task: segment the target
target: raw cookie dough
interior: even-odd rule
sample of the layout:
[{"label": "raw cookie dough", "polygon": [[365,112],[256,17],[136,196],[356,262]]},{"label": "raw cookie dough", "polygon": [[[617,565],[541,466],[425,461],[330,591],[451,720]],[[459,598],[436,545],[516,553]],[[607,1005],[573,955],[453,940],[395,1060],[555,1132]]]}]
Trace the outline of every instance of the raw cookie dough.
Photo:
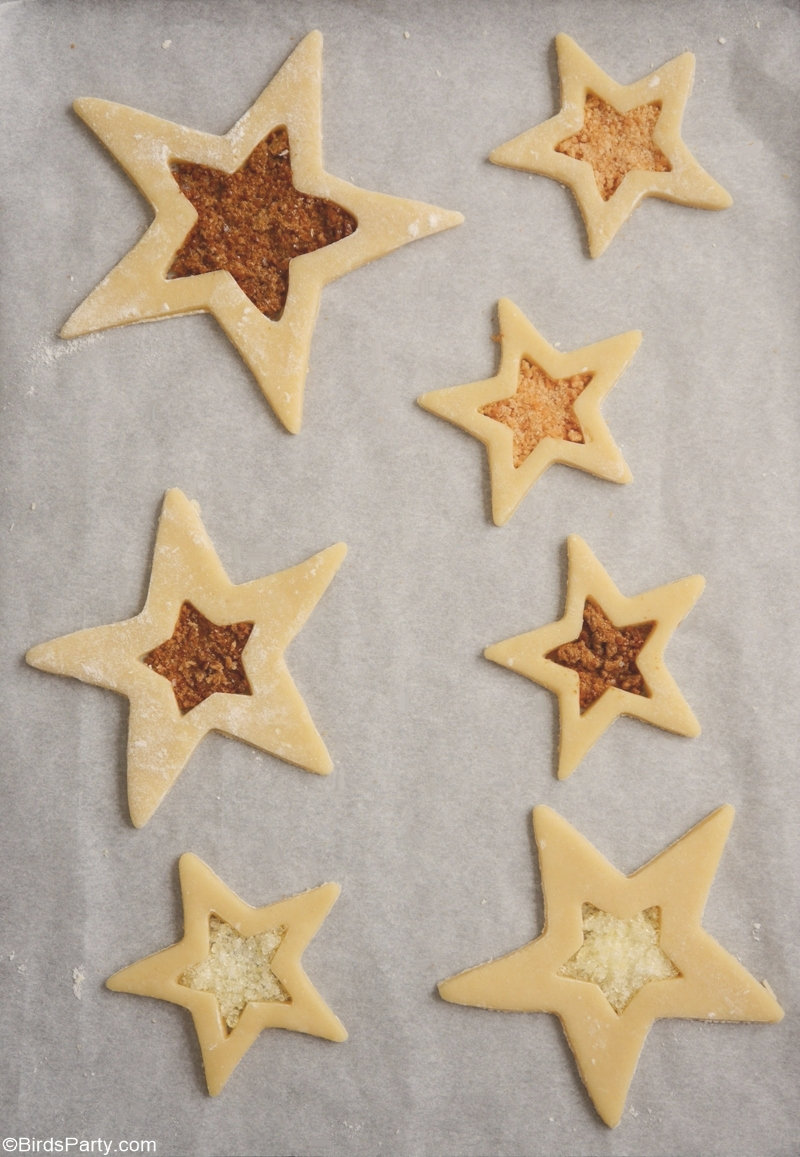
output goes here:
[{"label": "raw cookie dough", "polygon": [[[546,918],[541,936],[515,951],[439,983],[439,994],[449,1002],[498,1010],[554,1013],[559,1017],[588,1092],[601,1118],[612,1128],[619,1122],[635,1067],[651,1024],[659,1018],[778,1022],[784,1014],[769,990],[758,982],[700,926],[703,909],[735,812],[728,804],[715,811],[630,877],[622,874],[561,817],[545,806],[534,808],[533,816]],[[596,980],[577,979],[573,962],[590,947],[596,910],[616,920],[616,934],[628,927],[627,960],[620,949],[593,951],[595,973],[608,972],[608,959],[626,974],[640,973],[619,1012]],[[658,920],[658,960],[654,965],[652,937],[642,937],[642,923]],[[604,920],[608,931],[614,921]]]},{"label": "raw cookie dough", "polygon": [[[485,657],[546,687],[557,695],[560,714],[560,745],[557,778],[564,779],[573,772],[584,755],[619,715],[633,716],[672,732],[691,737],[699,735],[699,725],[665,665],[664,651],[674,630],[699,598],[706,581],[700,576],[691,576],[632,597],[623,596],[585,542],[577,534],[568,537],[568,577],[564,616],[558,621],[485,648]],[[594,624],[602,653],[587,662],[577,655],[575,667],[564,664],[570,655],[562,650],[572,645],[585,652],[579,644],[587,635],[587,601],[602,610],[604,622]],[[592,665],[598,672],[618,657],[620,675],[607,674],[608,687],[581,707],[583,677],[577,667]],[[609,624],[630,639],[626,654],[620,638],[605,642]],[[644,684],[644,690],[624,689],[634,675],[632,663]],[[646,638],[630,643],[631,630],[640,627]]]},{"label": "raw cookie dough", "polygon": [[572,188],[586,226],[591,257],[600,256],[642,199],[651,195],[695,208],[724,209],[732,204],[731,196],[700,167],[680,137],[683,112],[691,90],[694,71],[694,55],[686,52],[637,82],[621,86],[602,71],[570,37],[561,33],[556,40],[562,104],[560,113],[491,151],[490,160],[496,164],[551,177]]},{"label": "raw cookie dough", "polygon": [[[340,893],[338,884],[328,883],[285,900],[254,909],[241,900],[197,857],[186,853],[178,861],[184,918],[184,936],[179,942],[118,971],[106,982],[109,989],[166,1000],[190,1010],[201,1049],[208,1090],[212,1096],[220,1092],[237,1064],[264,1028],[282,1028],[340,1042],[347,1038],[347,1031],[312,986],[301,965],[301,956]],[[219,923],[237,933],[244,942],[269,943],[262,965],[268,985],[254,997],[237,1001],[242,1006],[237,1016],[224,1016],[218,994],[195,984],[199,969],[214,969],[214,933]],[[216,966],[228,989],[253,984],[253,961],[229,952]]]},{"label": "raw cookie dough", "polygon": [[[155,220],[138,243],[70,316],[60,336],[70,338],[113,326],[201,311],[212,312],[251,370],[278,418],[291,433],[300,431],[303,396],[311,340],[323,285],[405,244],[462,223],[462,214],[383,194],[365,191],[326,173],[322,167],[321,122],[322,34],[313,31],[300,43],[259,98],[226,135],[221,137],[185,128],[119,104],[89,97],[75,102],[75,110],[122,165],[155,210]],[[197,210],[181,191],[171,166],[204,166],[230,175],[245,166],[252,153],[275,129],[287,129],[293,185],[301,193],[332,202],[356,219],[355,231],[323,247],[291,259],[287,297],[276,321],[260,311],[225,269],[190,276],[168,277],[171,267],[198,218]]]},{"label": "raw cookie dough", "polygon": [[[286,667],[283,653],[310,615],[346,555],[345,544],[334,545],[298,565],[270,576],[238,585],[230,583],[201,521],[198,507],[175,488],[166,494],[160,516],[147,601],[137,617],[110,625],[86,629],[34,647],[25,657],[32,666],[116,691],[130,698],[128,745],[128,799],[132,824],[141,828],[157,808],[203,737],[213,729],[238,738],[307,770],[326,775],[333,768],[329,754]],[[184,656],[183,665],[192,675],[194,697],[198,700],[197,685],[206,680],[215,690],[189,707],[181,692],[187,671],[176,670],[172,677],[153,668],[153,652],[163,655],[166,645],[180,640],[187,603],[215,627],[217,636],[249,624],[245,646],[230,644],[244,668],[250,690],[240,694],[222,690],[214,667],[234,663],[233,654],[218,646],[216,660],[207,654],[207,640],[198,639],[195,652]]]},{"label": "raw cookie dough", "polygon": [[[632,477],[600,413],[600,405],[633,356],[642,338],[638,331],[632,331],[571,352],[559,352],[542,337],[513,302],[502,298],[497,305],[502,358],[495,378],[427,393],[418,399],[420,406],[472,434],[486,445],[490,472],[493,522],[503,525],[535,482],[550,465],[559,461],[615,482],[628,483]],[[524,389],[528,395],[524,402],[520,399]]]}]

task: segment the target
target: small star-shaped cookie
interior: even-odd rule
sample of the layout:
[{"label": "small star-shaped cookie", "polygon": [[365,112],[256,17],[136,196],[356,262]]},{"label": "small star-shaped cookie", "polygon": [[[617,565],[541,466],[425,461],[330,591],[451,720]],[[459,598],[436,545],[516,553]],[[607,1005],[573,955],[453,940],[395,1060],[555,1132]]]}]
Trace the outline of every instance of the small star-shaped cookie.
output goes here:
[{"label": "small star-shaped cookie", "polygon": [[130,698],[128,745],[128,798],[132,823],[140,828],[155,811],[203,737],[213,729],[240,739],[310,771],[326,775],[333,764],[286,666],[283,652],[311,614],[346,554],[344,543],[332,546],[295,567],[241,585],[231,584],[202,524],[197,507],[176,489],[165,496],[157,533],[148,596],[143,610],[134,618],[106,626],[85,629],[32,648],[25,657],[32,666],[116,691]]},{"label": "small star-shaped cookie", "polygon": [[418,399],[420,406],[472,434],[486,445],[490,473],[493,521],[498,525],[504,524],[542,473],[554,462],[567,464],[612,481],[626,484],[632,477],[600,413],[600,404],[634,355],[642,336],[635,330],[565,354],[553,347],[543,338],[513,302],[502,298],[498,304],[501,350],[500,367],[496,377],[427,393]]},{"label": "small star-shaped cookie", "polygon": [[723,210],[732,204],[731,196],[699,166],[681,138],[681,119],[692,87],[695,57],[687,51],[634,84],[622,85],[607,76],[569,36],[560,33],[556,38],[562,104],[560,113],[491,151],[490,160],[496,164],[551,177],[572,188],[585,223],[591,257],[599,257],[642,199],[651,196],[698,208]]},{"label": "small star-shaped cookie", "polygon": [[143,237],[68,319],[60,334],[67,339],[113,326],[201,311],[212,312],[251,370],[279,420],[292,433],[299,431],[310,344],[322,289],[330,281],[405,244],[463,222],[461,214],[356,187],[325,172],[322,165],[321,122],[322,36],[313,31],[300,43],[259,98],[224,137],[192,130],[116,103],[90,98],[76,100],[74,109],[113,154],[152,205],[156,217]]},{"label": "small star-shaped cookie", "polygon": [[776,1022],[784,1015],[775,998],[700,926],[704,906],[735,812],[731,806],[720,807],[630,877],[622,874],[560,816],[542,805],[532,812],[546,917],[541,935],[521,948],[439,983],[439,994],[449,1002],[495,1010],[554,1013],[559,1017],[582,1079],[600,1117],[612,1128],[619,1122],[640,1052],[652,1023],[659,1018]]},{"label": "small star-shaped cookie", "polygon": [[198,857],[185,853],[178,861],[184,918],[184,936],[179,942],[118,971],[106,982],[109,989],[166,1000],[190,1010],[201,1050],[209,1094],[218,1094],[241,1059],[264,1028],[282,1028],[340,1042],[347,1038],[347,1031],[312,986],[301,965],[301,956],[340,893],[339,885],[330,883],[264,907],[253,908],[237,897]]},{"label": "small star-shaped cookie", "polygon": [[623,596],[583,539],[574,534],[568,537],[568,577],[564,616],[558,621],[490,646],[484,651],[485,657],[546,687],[558,696],[560,717],[559,779],[568,777],[595,742],[619,715],[633,716],[663,729],[691,737],[700,733],[699,725],[665,665],[664,650],[674,630],[699,598],[705,584],[702,576],[691,576],[630,598]]}]

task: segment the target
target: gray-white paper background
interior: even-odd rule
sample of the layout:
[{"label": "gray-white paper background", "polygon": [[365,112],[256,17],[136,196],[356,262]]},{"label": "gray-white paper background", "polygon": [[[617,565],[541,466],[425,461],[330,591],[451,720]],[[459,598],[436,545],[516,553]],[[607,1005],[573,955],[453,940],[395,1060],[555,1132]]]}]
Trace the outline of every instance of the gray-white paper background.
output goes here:
[{"label": "gray-white paper background", "polygon": [[[0,6],[3,193],[0,238],[3,873],[0,936],[3,1078],[0,1132],[9,1138],[156,1141],[158,1154],[479,1155],[483,1154],[784,1155],[798,1153],[798,728],[797,564],[798,546],[798,4],[774,0],[497,2],[112,2],[21,0]],[[207,315],[128,327],[66,343],[55,336],[71,311],[143,233],[151,213],[131,182],[69,108],[76,96],[102,96],[211,133],[227,132],[305,33],[315,27],[324,33],[323,122],[326,169],[361,186],[462,210],[464,226],[403,248],[326,288],[314,337],[301,435],[284,433],[221,328]],[[767,978],[788,1013],[781,1026],[658,1022],[648,1036],[621,1125],[611,1132],[594,1115],[555,1017],[485,1012],[442,1003],[435,981],[527,942],[541,930],[542,908],[529,810],[540,802],[556,808],[619,868],[630,873],[724,801],[738,816],[709,898],[704,925],[759,978]],[[148,826],[136,832],[126,816],[124,754],[128,703],[118,695],[26,668],[22,655],[36,641],[136,614],[144,601],[158,510],[170,485],[197,500],[225,568],[236,583],[282,569],[341,539],[350,546],[344,565],[288,654],[290,668],[336,763],[330,778],[315,777],[222,736],[207,737]],[[106,991],[110,972],[181,937],[176,859],[189,849],[254,906],[336,879],[343,894],[304,957],[310,977],[351,1033],[342,1046],[278,1030],[260,1036],[217,1099],[207,1097],[190,1014],[169,1004]],[[698,59],[682,135],[700,163],[733,194],[734,207],[716,214],[646,200],[599,260],[590,261],[574,198],[555,182],[487,164],[490,149],[557,111],[554,35],[568,31],[613,78],[626,84],[689,48]],[[582,534],[626,595],[699,571],[708,587],[666,651],[670,668],[704,727],[698,740],[682,739],[629,719],[616,722],[566,783],[555,780],[556,710],[550,693],[483,660],[483,646],[558,618],[565,592],[565,537]],[[625,488],[558,466],[541,478],[504,529],[490,524],[484,448],[414,404],[419,393],[495,373],[495,301],[510,296],[550,342],[566,350],[639,328],[644,342],[603,409],[635,477]]]}]

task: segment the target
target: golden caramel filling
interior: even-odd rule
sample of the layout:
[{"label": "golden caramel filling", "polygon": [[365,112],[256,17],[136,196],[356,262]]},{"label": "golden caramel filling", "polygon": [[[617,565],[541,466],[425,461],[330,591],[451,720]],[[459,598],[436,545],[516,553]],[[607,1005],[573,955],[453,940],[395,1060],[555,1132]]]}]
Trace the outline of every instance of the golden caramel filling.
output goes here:
[{"label": "golden caramel filling", "polygon": [[551,437],[578,443],[584,443],[583,432],[574,411],[574,402],[590,382],[593,375],[588,373],[574,375],[565,379],[554,380],[527,357],[521,360],[516,394],[480,408],[481,413],[509,427],[513,433],[513,465],[517,469],[544,438]]},{"label": "golden caramel filling", "polygon": [[586,598],[581,632],[577,639],[561,645],[545,655],[547,659],[577,672],[579,677],[579,696],[581,713],[591,706],[608,689],[614,687],[638,695],[649,696],[649,692],[637,665],[638,656],[655,624],[650,622],[620,627],[615,626],[592,598]]},{"label": "golden caramel filling", "polygon": [[247,937],[213,913],[209,920],[209,956],[186,970],[179,979],[179,983],[192,989],[212,993],[217,999],[224,1024],[229,1031],[235,1027],[247,1003],[267,1001],[289,1003],[291,998],[270,967],[272,960],[285,932],[285,928],[272,929]]},{"label": "golden caramel filling", "polygon": [[252,152],[243,166],[232,174],[198,164],[183,162],[172,165],[172,172],[182,192],[198,211],[198,219],[175,257],[168,274],[173,277],[189,276],[226,269],[257,308],[272,320],[279,320],[287,299],[290,259],[335,243],[356,230],[356,218],[334,202],[297,191],[293,185],[288,133],[284,126],[274,129]]},{"label": "golden caramel filling", "polygon": [[182,604],[173,636],[142,657],[142,661],[155,672],[169,680],[181,712],[185,714],[215,692],[249,695],[253,694],[242,661],[242,652],[253,628],[253,622],[243,622],[222,626],[214,624],[199,612],[189,601]]},{"label": "golden caramel filling", "polygon": [[622,1013],[637,992],[648,983],[680,976],[679,972],[660,947],[661,911],[657,906],[646,909],[629,919],[620,919],[586,902],[582,907],[584,941],[581,947],[559,970],[558,975],[593,983],[597,985],[618,1015]]},{"label": "golden caramel filling", "polygon": [[629,171],[636,170],[666,172],[672,170],[666,155],[652,142],[653,132],[661,110],[660,102],[638,106],[627,113],[621,113],[590,91],[586,96],[583,127],[574,135],[560,142],[556,147],[556,151],[579,160],[587,161],[593,169],[598,189],[603,200],[609,200],[618,188]]}]

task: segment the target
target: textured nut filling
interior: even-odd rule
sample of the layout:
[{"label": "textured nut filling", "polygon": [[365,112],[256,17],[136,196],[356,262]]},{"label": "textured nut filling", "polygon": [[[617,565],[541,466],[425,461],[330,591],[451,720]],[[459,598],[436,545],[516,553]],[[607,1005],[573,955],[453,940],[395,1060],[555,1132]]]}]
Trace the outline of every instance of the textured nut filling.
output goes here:
[{"label": "textured nut filling", "polygon": [[660,101],[639,106],[626,113],[621,113],[590,91],[585,100],[583,127],[575,134],[556,145],[556,151],[591,164],[602,200],[608,201],[615,192],[628,172],[635,170],[662,172],[671,171],[671,166],[665,155],[652,141],[653,132],[661,110]]},{"label": "textured nut filling", "polygon": [[649,691],[637,666],[638,656],[655,624],[650,622],[620,627],[614,625],[594,599],[586,598],[581,632],[577,639],[560,645],[546,655],[547,659],[577,672],[579,677],[579,696],[581,713],[590,707],[608,688],[615,687],[636,695],[649,696]]},{"label": "textured nut filling", "polygon": [[276,1002],[289,1003],[291,998],[270,967],[272,960],[285,932],[285,928],[272,929],[247,937],[213,913],[209,920],[209,957],[185,970],[178,982],[192,989],[212,993],[217,999],[224,1024],[229,1030],[235,1027],[246,1004],[250,1002]]},{"label": "textured nut filling", "polygon": [[522,358],[520,365],[517,389],[514,395],[482,407],[479,412],[507,426],[513,431],[513,465],[517,469],[544,438],[551,437],[578,443],[584,443],[583,433],[573,408],[574,402],[591,381],[592,373],[578,374],[565,379],[554,380],[529,358]]},{"label": "textured nut filling", "polygon": [[252,692],[242,660],[242,653],[254,625],[251,621],[221,626],[214,624],[199,612],[189,601],[182,604],[173,636],[142,657],[142,661],[153,670],[169,680],[181,712],[185,714],[215,692],[250,695]]},{"label": "textured nut filling", "polygon": [[170,277],[188,276],[226,269],[251,301],[270,319],[279,320],[288,296],[290,259],[335,243],[356,230],[356,218],[334,202],[297,191],[293,185],[288,132],[283,126],[274,129],[252,152],[242,167],[231,174],[207,166],[186,162],[175,163],[171,170],[181,190],[198,212],[198,219],[175,257],[169,272]]},{"label": "textured nut filling", "polygon": [[588,903],[584,903],[582,909],[584,942],[581,947],[559,970],[558,975],[596,984],[617,1014],[621,1014],[638,991],[650,982],[678,977],[680,973],[660,947],[661,913],[659,906],[650,907],[629,919],[620,919]]}]

